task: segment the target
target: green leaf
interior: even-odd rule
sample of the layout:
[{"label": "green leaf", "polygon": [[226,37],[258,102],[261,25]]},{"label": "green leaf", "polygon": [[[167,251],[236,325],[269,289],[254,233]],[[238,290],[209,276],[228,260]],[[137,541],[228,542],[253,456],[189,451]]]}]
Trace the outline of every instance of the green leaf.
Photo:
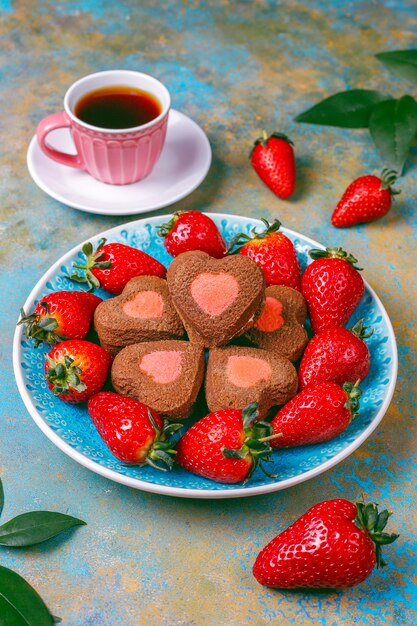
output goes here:
[{"label": "green leaf", "polygon": [[294,119],[297,122],[333,126],[347,128],[367,128],[369,124],[369,119],[373,109],[378,103],[389,100],[391,96],[385,95],[378,91],[361,89],[354,89],[335,94],[325,99],[299,115]]},{"label": "green leaf", "polygon": [[0,480],[0,517],[1,515],[3,510],[4,504],[4,494],[3,487],[1,479]]},{"label": "green leaf", "polygon": [[379,103],[374,109],[370,119],[369,130],[377,148],[384,160],[384,166],[394,170],[401,176],[402,169],[417,131],[417,102],[410,95],[406,95],[398,99]]},{"label": "green leaf", "polygon": [[378,60],[395,73],[417,84],[417,49],[410,49],[408,50],[402,50],[387,52],[383,52],[375,55]]},{"label": "green leaf", "polygon": [[85,521],[57,512],[39,511],[35,511],[19,515],[11,520],[0,526],[0,545],[11,547],[24,547],[34,545],[50,539],[63,531],[78,525],[85,525]]},{"label": "green leaf", "polygon": [[1,626],[53,626],[53,618],[40,596],[22,577],[15,572],[0,565],[0,622]]}]

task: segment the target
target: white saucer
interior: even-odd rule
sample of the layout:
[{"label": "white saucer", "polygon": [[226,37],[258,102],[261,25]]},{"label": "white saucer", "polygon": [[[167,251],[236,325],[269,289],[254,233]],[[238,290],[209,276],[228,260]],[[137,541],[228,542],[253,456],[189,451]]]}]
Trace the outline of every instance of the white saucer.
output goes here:
[{"label": "white saucer", "polygon": [[[211,163],[211,147],[203,130],[187,116],[175,110],[170,110],[167,134],[165,145],[160,158],[151,174],[144,180],[133,184],[120,186],[101,183],[83,171],[60,164],[47,157],[40,148],[35,135],[31,140],[27,156],[28,169],[35,183],[45,192],[62,203],[83,211],[107,215],[129,215],[149,212],[172,204],[188,195],[199,186],[206,176]],[[52,147],[75,155],[75,149],[69,129],[60,129],[50,133],[48,141]]]}]

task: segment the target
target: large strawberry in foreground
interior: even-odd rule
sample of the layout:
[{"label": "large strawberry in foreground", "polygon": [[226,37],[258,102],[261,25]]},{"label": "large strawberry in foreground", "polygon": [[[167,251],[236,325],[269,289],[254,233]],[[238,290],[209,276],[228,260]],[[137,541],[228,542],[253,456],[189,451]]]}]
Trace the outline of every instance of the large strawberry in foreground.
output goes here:
[{"label": "large strawberry in foreground", "polygon": [[240,232],[230,241],[229,250],[232,253],[238,252],[249,257],[261,267],[264,273],[266,281],[266,286],[273,285],[283,285],[291,287],[300,291],[301,287],[301,277],[299,263],[294,245],[286,235],[279,231],[281,224],[277,218],[271,225],[266,219],[261,218],[266,228],[258,233],[255,226],[252,230],[250,235]]},{"label": "large strawberry in foreground", "polygon": [[54,346],[46,356],[45,367],[45,373],[48,386],[52,393],[64,401],[70,403],[81,403],[102,389],[105,383],[112,360],[111,355],[99,345],[85,340],[69,340],[61,342]]},{"label": "large strawberry in foreground", "polygon": [[205,252],[215,258],[221,258],[225,256],[226,252],[226,244],[217,226],[211,218],[203,213],[193,210],[175,213],[169,222],[158,227],[158,234],[164,238],[164,245],[169,254],[175,257],[184,252],[197,250]]},{"label": "large strawberry in foreground", "polygon": [[315,505],[288,528],[282,532],[261,551],[256,560],[253,569],[254,577],[263,585],[278,588],[344,588],[354,586],[367,578],[376,565],[380,567],[385,566],[381,554],[381,546],[395,541],[399,535],[383,532],[390,514],[386,509],[379,514],[376,504],[353,503],[344,499],[334,499]]},{"label": "large strawberry in foreground", "polygon": [[172,469],[173,463],[172,456],[176,453],[173,449],[174,444],[170,441],[169,436],[181,428],[182,424],[165,423],[159,415],[144,404],[131,398],[123,396],[113,392],[100,392],[88,400],[88,411],[100,435],[112,453],[120,460],[129,464],[148,465],[160,470]]},{"label": "large strawberry in foreground", "polygon": [[261,179],[271,190],[274,194],[283,199],[287,198],[294,192],[296,176],[296,168],[295,159],[292,141],[283,133],[274,132],[268,137],[267,133],[263,130],[263,135],[255,141],[254,146],[250,154],[251,165]]},{"label": "large strawberry in foreground", "polygon": [[25,325],[25,333],[27,338],[35,339],[35,348],[42,342],[53,345],[66,339],[83,339],[89,331],[94,311],[102,299],[93,294],[81,291],[59,291],[47,295],[41,299],[35,307],[33,313],[26,315],[22,308],[21,313],[21,319],[17,325]]},{"label": "large strawberry in foreground", "polygon": [[332,327],[320,332],[311,339],[304,352],[299,369],[299,388],[302,389],[308,385],[328,381],[342,385],[346,382],[354,383],[358,380],[362,381],[369,374],[370,364],[370,352],[364,340],[372,335],[373,329],[368,330],[363,324],[363,320],[359,320],[350,330],[343,327]]},{"label": "large strawberry in foreground", "polygon": [[70,276],[71,280],[82,283],[86,283],[91,291],[98,286],[110,293],[120,294],[128,281],[135,277],[145,275],[156,276],[164,278],[166,274],[166,268],[157,260],[143,251],[121,243],[107,243],[104,238],[99,241],[95,252],[90,242],[84,244],[82,251],[86,257],[85,264],[77,263],[72,264],[74,268],[84,270],[84,275],[75,273]]},{"label": "large strawberry in foreground", "polygon": [[269,441],[271,437],[280,437],[272,434],[272,428],[268,423],[255,421],[258,415],[257,403],[252,403],[243,410],[231,409],[220,410],[210,414],[199,420],[182,436],[177,445],[177,462],[184,468],[193,473],[221,483],[236,483],[249,480],[258,465],[269,476],[262,464],[262,459],[269,460],[271,452]]},{"label": "large strawberry in foreground", "polygon": [[302,277],[301,290],[303,295],[307,302],[313,331],[317,333],[333,326],[344,326],[349,319],[359,303],[364,293],[364,283],[356,265],[357,259],[340,248],[328,248],[324,250],[314,249],[308,253],[314,260],[306,269]]},{"label": "large strawberry in foreground", "polygon": [[396,175],[394,171],[384,170],[381,177],[370,175],[360,177],[356,179],[348,186],[336,207],[331,217],[331,221],[332,225],[339,228],[346,227],[360,223],[370,222],[378,219],[384,216],[391,208],[392,196],[401,192],[391,189],[396,180]]}]

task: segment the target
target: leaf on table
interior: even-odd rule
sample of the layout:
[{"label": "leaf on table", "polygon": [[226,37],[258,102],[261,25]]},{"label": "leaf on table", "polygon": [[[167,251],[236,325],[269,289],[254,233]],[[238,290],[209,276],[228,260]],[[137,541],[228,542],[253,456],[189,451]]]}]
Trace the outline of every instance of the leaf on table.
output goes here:
[{"label": "leaf on table", "polygon": [[79,525],[85,525],[84,521],[58,512],[40,511],[34,511],[20,515],[0,526],[0,545],[11,547],[25,547],[37,544],[47,540],[55,536],[63,531]]},{"label": "leaf on table", "polygon": [[378,91],[362,89],[354,89],[335,94],[325,99],[299,115],[295,119],[296,122],[334,126],[348,128],[368,128],[370,116],[375,106],[379,103],[389,100],[391,97]]},{"label": "leaf on table", "polygon": [[379,53],[375,55],[378,60],[395,73],[417,84],[417,49],[410,49],[408,50],[402,50]]},{"label": "leaf on table", "polygon": [[2,482],[0,477],[0,517],[1,515],[3,510],[4,504],[4,492]]},{"label": "leaf on table", "polygon": [[378,150],[384,159],[384,166],[394,170],[398,176],[401,174],[404,164],[417,131],[417,102],[410,95],[405,95],[399,99],[383,102],[377,105],[372,113],[370,120],[369,130]]},{"label": "leaf on table", "polygon": [[9,626],[53,626],[54,623],[53,618],[45,604],[37,592],[17,573],[0,565],[0,623]]}]

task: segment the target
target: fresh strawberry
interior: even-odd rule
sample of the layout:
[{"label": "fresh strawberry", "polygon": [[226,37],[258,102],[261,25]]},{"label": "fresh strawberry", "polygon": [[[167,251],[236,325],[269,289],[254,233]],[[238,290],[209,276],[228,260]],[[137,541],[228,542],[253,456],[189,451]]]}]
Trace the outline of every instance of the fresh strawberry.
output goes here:
[{"label": "fresh strawberry", "polygon": [[45,373],[49,389],[62,400],[69,403],[78,403],[84,401],[102,389],[105,383],[112,359],[111,355],[100,346],[88,341],[75,339],[62,342],[53,347],[46,356]]},{"label": "fresh strawberry", "polygon": [[280,433],[281,437],[271,441],[271,447],[278,448],[319,443],[336,437],[346,429],[352,419],[357,416],[361,391],[358,385],[359,380],[355,385],[346,382],[343,387],[331,382],[324,382],[310,385],[295,396],[284,406],[278,412],[271,422],[274,432]]},{"label": "fresh strawberry", "polygon": [[370,366],[370,355],[369,350],[364,340],[372,335],[373,329],[369,331],[363,324],[363,320],[359,320],[350,330],[343,327],[332,327],[320,332],[311,339],[306,348],[301,361],[299,371],[299,388],[301,389],[313,383],[328,382],[334,382],[341,386],[345,382],[353,383],[358,380],[363,380],[369,372]]},{"label": "fresh strawberry", "polygon": [[269,441],[271,437],[275,438],[281,435],[273,435],[271,426],[264,422],[254,422],[258,415],[257,403],[252,403],[243,410],[231,409],[225,409],[210,414],[196,422],[181,438],[177,445],[177,462],[188,471],[221,483],[236,483],[249,480],[258,465],[269,476],[260,460],[269,460],[271,452]]},{"label": "fresh strawberry", "polygon": [[23,309],[21,309],[21,319],[17,325],[24,325],[26,337],[35,339],[35,348],[42,342],[53,345],[65,339],[83,339],[89,331],[94,311],[102,299],[92,294],[81,291],[59,291],[47,295],[40,300],[30,315],[26,315]]},{"label": "fresh strawberry", "polygon": [[203,213],[193,210],[183,212],[179,212],[175,213],[170,221],[158,227],[158,234],[164,237],[164,245],[169,254],[175,257],[184,252],[198,250],[203,251],[215,258],[221,258],[225,256],[226,252],[226,244],[218,228],[212,219]]},{"label": "fresh strawberry", "polygon": [[101,437],[114,455],[120,460],[129,464],[143,465],[147,464],[160,470],[172,469],[173,463],[172,454],[174,456],[173,443],[168,437],[181,428],[183,424],[175,424],[163,421],[159,415],[144,404],[136,400],[111,392],[99,392],[88,400],[88,412]]},{"label": "fresh strawberry", "polygon": [[395,541],[399,535],[383,532],[391,512],[385,510],[380,513],[375,503],[364,504],[360,502],[355,504],[344,499],[335,499],[322,502],[312,507],[294,523],[275,537],[258,555],[253,568],[253,573],[258,582],[269,587],[282,588],[332,588],[337,589],[351,587],[365,580],[376,566],[382,568],[385,564],[381,555],[381,546]]},{"label": "fresh strawberry", "polygon": [[341,228],[360,223],[370,222],[378,219],[384,216],[390,210],[391,204],[392,196],[401,192],[391,189],[396,180],[396,173],[388,170],[384,170],[381,177],[370,175],[359,177],[350,184],[345,191],[341,199],[338,203],[331,217],[331,222],[333,226]]},{"label": "fresh strawberry", "polygon": [[259,233],[253,228],[251,232],[252,236],[242,233],[237,234],[231,241],[229,247],[229,252],[233,253],[238,251],[241,255],[246,255],[258,264],[264,272],[267,286],[272,285],[285,285],[296,289],[300,291],[301,287],[300,269],[294,245],[289,238],[279,231],[281,224],[277,218],[271,225],[266,219],[262,218],[266,229]]},{"label": "fresh strawberry", "polygon": [[271,190],[274,194],[283,199],[287,198],[294,192],[296,175],[296,169],[293,145],[291,141],[285,134],[274,132],[268,137],[266,132],[263,130],[263,137],[257,139],[250,154],[250,158],[252,166],[260,178]]},{"label": "fresh strawberry", "polygon": [[82,251],[86,257],[86,264],[74,263],[73,268],[85,270],[84,276],[75,273],[70,276],[71,280],[88,284],[89,290],[99,287],[110,293],[120,294],[128,281],[137,276],[148,275],[164,278],[166,274],[166,268],[158,261],[143,251],[121,243],[107,243],[104,238],[99,241],[95,253],[90,242],[84,244]]},{"label": "fresh strawberry", "polygon": [[359,272],[360,268],[356,267],[357,259],[340,248],[328,248],[324,250],[312,250],[308,253],[314,260],[306,269],[302,277],[301,290],[303,295],[307,302],[312,326],[315,334],[332,326],[344,326],[347,322],[359,303],[364,293],[364,282]]}]

